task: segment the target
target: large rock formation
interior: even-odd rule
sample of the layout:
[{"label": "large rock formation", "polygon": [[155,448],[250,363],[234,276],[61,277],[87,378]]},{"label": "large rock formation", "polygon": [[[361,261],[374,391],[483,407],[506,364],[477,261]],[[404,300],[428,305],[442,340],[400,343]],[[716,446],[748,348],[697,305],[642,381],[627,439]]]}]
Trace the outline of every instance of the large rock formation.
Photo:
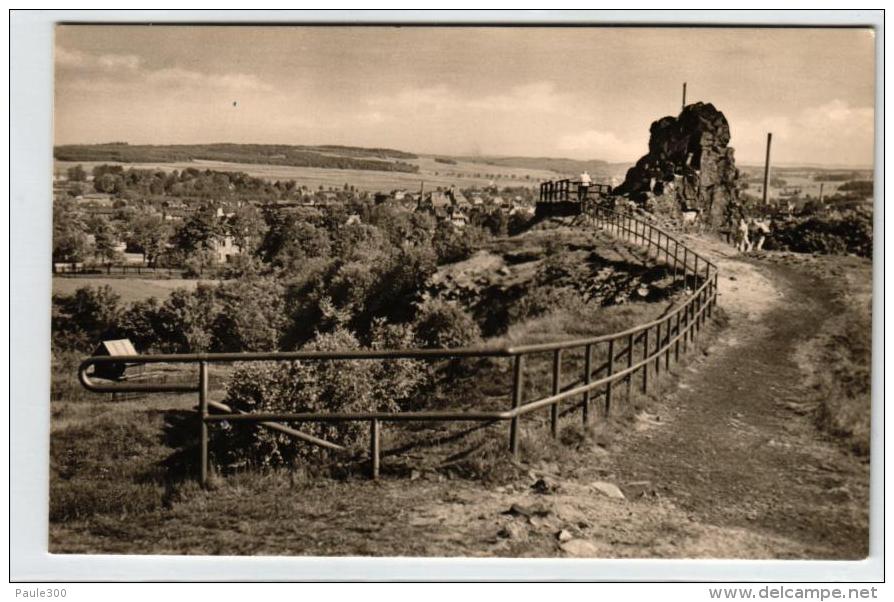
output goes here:
[{"label": "large rock formation", "polygon": [[649,153],[641,158],[627,173],[625,180],[615,191],[641,203],[656,197],[671,199],[680,210],[701,210],[704,221],[715,224],[723,223],[731,207],[738,202],[737,182],[739,173],[735,166],[734,149],[728,146],[730,138],[729,125],[724,115],[709,103],[695,103],[685,107],[678,117],[667,116],[653,123],[650,128]]}]

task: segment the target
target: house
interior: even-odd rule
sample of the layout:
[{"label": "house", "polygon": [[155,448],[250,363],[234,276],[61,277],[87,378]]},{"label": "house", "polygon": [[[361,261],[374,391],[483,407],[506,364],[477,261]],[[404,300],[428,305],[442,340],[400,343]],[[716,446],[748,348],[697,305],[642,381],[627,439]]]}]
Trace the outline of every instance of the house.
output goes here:
[{"label": "house", "polygon": [[228,235],[221,238],[215,238],[212,249],[216,255],[216,259],[218,263],[230,263],[234,257],[242,253],[240,248],[235,242],[234,237]]},{"label": "house", "polygon": [[514,204],[509,211],[509,215],[521,214],[522,215],[533,216],[535,213],[535,208],[531,206],[527,205],[516,205]]},{"label": "house", "polygon": [[462,228],[468,225],[470,222],[469,216],[464,212],[455,208],[451,213],[450,217],[450,221],[455,227]]},{"label": "house", "polygon": [[452,200],[446,192],[442,191],[433,191],[420,205],[420,210],[431,212],[437,219],[449,219],[452,206]]},{"label": "house", "polygon": [[451,190],[453,201],[454,207],[460,210],[465,212],[469,211],[472,207],[472,205],[466,197],[460,191]]},{"label": "house", "polygon": [[79,195],[75,197],[76,200],[79,204],[90,205],[98,207],[112,207],[114,200],[111,195],[104,193],[86,193],[88,194]]}]

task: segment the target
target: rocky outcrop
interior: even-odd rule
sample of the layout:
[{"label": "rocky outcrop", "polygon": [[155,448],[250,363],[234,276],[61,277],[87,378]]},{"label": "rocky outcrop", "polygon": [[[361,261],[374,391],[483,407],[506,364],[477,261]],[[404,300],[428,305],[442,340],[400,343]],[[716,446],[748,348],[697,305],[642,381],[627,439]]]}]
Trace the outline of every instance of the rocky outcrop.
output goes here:
[{"label": "rocky outcrop", "polygon": [[715,224],[723,223],[730,208],[738,202],[737,184],[739,175],[734,158],[734,149],[728,146],[730,139],[729,125],[724,115],[709,103],[696,103],[685,107],[678,117],[667,116],[653,123],[650,128],[649,153],[643,157],[628,171],[624,182],[616,189],[616,193],[624,195],[639,203],[658,197],[672,200],[679,210],[701,210],[704,221]]}]

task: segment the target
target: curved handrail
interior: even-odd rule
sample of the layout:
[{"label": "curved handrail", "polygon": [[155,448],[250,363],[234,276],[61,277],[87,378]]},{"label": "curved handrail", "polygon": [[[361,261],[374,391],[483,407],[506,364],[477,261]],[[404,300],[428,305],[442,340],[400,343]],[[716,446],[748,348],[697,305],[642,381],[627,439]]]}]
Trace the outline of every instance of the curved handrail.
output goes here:
[{"label": "curved handrail", "polygon": [[[514,455],[518,450],[518,420],[522,416],[545,407],[551,407],[553,435],[556,431],[559,402],[577,396],[583,396],[584,417],[586,421],[591,392],[604,387],[606,414],[610,407],[613,383],[625,380],[629,391],[633,374],[642,373],[644,391],[648,385],[649,366],[655,361],[655,375],[659,374],[662,355],[669,369],[671,348],[678,357],[680,343],[695,342],[695,336],[716,302],[718,271],[714,263],[689,248],[669,232],[634,216],[600,206],[593,206],[589,215],[603,229],[645,245],[647,254],[655,247],[657,260],[662,253],[676,275],[678,266],[682,264],[682,276],[687,290],[690,278],[696,280],[692,292],[673,310],[659,318],[613,333],[553,342],[516,345],[455,348],[272,352],[171,354],[96,356],[85,359],[78,368],[78,379],[86,389],[96,392],[161,392],[198,393],[202,427],[202,482],[207,478],[207,424],[220,421],[251,422],[286,432],[292,430],[299,439],[333,448],[340,446],[291,429],[275,421],[323,422],[370,421],[372,425],[371,443],[374,477],[378,471],[378,422],[425,421],[511,421],[510,449]],[[512,357],[514,362],[511,409],[502,411],[432,411],[329,413],[248,413],[224,410],[222,406],[208,400],[208,364],[230,362],[331,360],[452,359],[474,357]],[[176,363],[199,364],[200,373],[197,384],[172,383],[96,383],[86,372],[92,366],[116,363]],[[523,359],[527,354],[553,351],[552,393],[540,399],[523,402]],[[574,348],[586,349],[584,383],[560,391],[562,351]],[[592,349],[607,342],[609,360],[596,371],[607,370],[607,374],[592,380]],[[634,362],[633,353],[637,343],[641,344],[642,358]],[[618,357],[627,359],[627,367],[614,371]],[[614,346],[619,341],[628,343],[619,357]],[[655,349],[650,349],[653,330],[655,334]],[[225,413],[209,414],[209,407]],[[673,263],[669,262],[673,243]],[[681,259],[678,255],[680,248],[685,252]]]}]

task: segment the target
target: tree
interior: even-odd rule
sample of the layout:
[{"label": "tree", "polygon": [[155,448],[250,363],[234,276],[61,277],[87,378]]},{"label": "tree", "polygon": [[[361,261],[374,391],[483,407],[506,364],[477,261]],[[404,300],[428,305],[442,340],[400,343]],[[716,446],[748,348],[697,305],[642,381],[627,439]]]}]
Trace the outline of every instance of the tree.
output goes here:
[{"label": "tree", "polygon": [[210,208],[204,208],[195,212],[176,229],[172,241],[177,248],[188,255],[196,251],[213,249],[215,240],[221,233],[216,212]]},{"label": "tree", "polygon": [[144,353],[150,351],[158,345],[160,337],[158,327],[160,319],[159,314],[161,307],[157,298],[151,297],[147,299],[135,301],[119,314],[116,329],[120,336],[130,339],[138,351]]},{"label": "tree", "polygon": [[265,211],[264,216],[267,229],[258,247],[257,252],[264,262],[276,267],[299,271],[302,265],[309,259],[328,259],[331,252],[331,242],[327,231],[298,216],[270,209]]},{"label": "tree", "polygon": [[417,337],[423,346],[434,348],[464,347],[476,344],[482,339],[480,329],[472,317],[459,306],[439,300],[434,299],[427,302],[420,307],[415,323],[415,329]]},{"label": "tree", "polygon": [[84,260],[88,251],[88,244],[85,232],[85,225],[81,215],[77,210],[74,202],[68,198],[53,202],[53,244],[52,257],[54,263],[75,263]]},{"label": "tree", "polygon": [[232,236],[235,243],[243,253],[251,253],[261,244],[263,236],[266,230],[266,226],[263,218],[259,211],[252,205],[242,205],[226,221],[225,232]]},{"label": "tree", "polygon": [[76,346],[85,351],[105,338],[116,336],[116,328],[120,311],[120,297],[107,284],[96,288],[89,286],[79,288],[71,296],[55,295],[53,299],[54,312],[52,326],[54,337],[61,337],[78,342]]},{"label": "tree", "polygon": [[91,217],[87,223],[88,230],[94,237],[94,256],[107,263],[111,263],[120,258],[120,254],[116,247],[118,243],[118,236],[114,225],[103,217],[97,215]]},{"label": "tree", "polygon": [[94,187],[97,192],[100,192],[112,194],[120,194],[125,188],[122,176],[109,173],[105,173],[99,177],[94,179]]},{"label": "tree", "polygon": [[209,351],[212,341],[212,325],[217,313],[218,309],[213,287],[200,284],[194,292],[183,288],[175,289],[158,310],[153,328],[157,334],[160,350],[171,353],[187,353]]},{"label": "tree", "polygon": [[217,313],[211,326],[212,332],[212,347],[215,351],[230,352],[253,351],[272,351],[277,349],[287,324],[283,286],[275,278],[251,275],[222,285],[216,291]]},{"label": "tree", "polygon": [[68,168],[67,173],[67,180],[74,182],[84,182],[87,178],[87,174],[82,165],[79,164],[72,167]]},{"label": "tree", "polygon": [[149,213],[139,213],[131,220],[130,229],[130,242],[143,253],[143,261],[149,265],[156,265],[159,256],[164,253],[170,230],[160,215]]}]

